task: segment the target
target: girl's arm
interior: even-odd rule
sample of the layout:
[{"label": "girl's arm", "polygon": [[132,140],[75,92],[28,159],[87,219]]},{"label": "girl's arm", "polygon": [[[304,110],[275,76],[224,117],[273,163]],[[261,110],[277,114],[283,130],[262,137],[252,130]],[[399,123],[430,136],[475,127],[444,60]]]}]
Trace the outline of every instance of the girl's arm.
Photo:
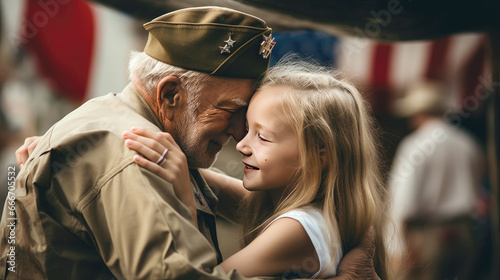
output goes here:
[{"label": "girl's arm", "polygon": [[234,223],[238,223],[238,219],[237,210],[242,199],[250,192],[244,188],[241,180],[223,174],[209,169],[200,169],[200,172],[219,199],[217,214]]},{"label": "girl's arm", "polygon": [[[236,269],[243,275],[247,277],[260,276],[270,276],[286,274],[292,272],[296,273],[303,278],[308,278],[319,270],[319,259],[312,243],[306,231],[298,221],[290,218],[280,218],[274,222],[261,234],[247,246],[223,262],[220,266],[227,272]],[[334,280],[380,280],[374,268],[375,240],[374,228],[371,228],[365,235],[361,243],[346,254],[343,257],[337,269],[337,276],[327,279]]]},{"label": "girl's arm", "polygon": [[189,170],[186,157],[169,133],[163,133],[153,132],[144,128],[138,127],[134,127],[129,131],[125,131],[122,135],[126,140],[125,145],[144,156],[135,155],[133,159],[137,164],[149,170],[173,185],[176,196],[187,206],[194,220],[194,224],[197,228],[197,211],[191,186]]},{"label": "girl's arm", "polygon": [[305,278],[314,274],[319,270],[319,260],[313,245],[308,235],[305,230],[299,222],[290,218],[280,218],[274,222],[252,242],[240,251],[235,254],[222,263],[221,266],[226,272],[236,269],[243,275],[247,277],[262,276],[271,276],[292,273],[303,273]]}]

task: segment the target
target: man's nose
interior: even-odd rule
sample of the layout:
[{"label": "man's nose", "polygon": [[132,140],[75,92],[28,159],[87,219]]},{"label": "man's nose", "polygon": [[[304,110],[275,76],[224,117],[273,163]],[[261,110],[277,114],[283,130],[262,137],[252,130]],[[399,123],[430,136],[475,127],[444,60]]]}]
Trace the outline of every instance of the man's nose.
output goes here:
[{"label": "man's nose", "polygon": [[245,110],[239,110],[233,114],[229,121],[229,124],[227,129],[227,133],[232,136],[235,140],[235,141],[239,141],[243,139],[246,134],[245,125]]}]

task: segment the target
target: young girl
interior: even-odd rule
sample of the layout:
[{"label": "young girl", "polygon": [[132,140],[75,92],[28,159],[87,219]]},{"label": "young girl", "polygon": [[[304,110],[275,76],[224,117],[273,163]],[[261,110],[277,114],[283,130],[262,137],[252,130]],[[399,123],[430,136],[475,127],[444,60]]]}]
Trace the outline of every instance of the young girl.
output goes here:
[{"label": "young girl", "polygon": [[[352,85],[335,78],[329,70],[310,63],[298,61],[285,61],[271,68],[260,81],[259,88],[251,100],[247,112],[247,134],[237,145],[237,150],[243,155],[244,171],[243,182],[204,169],[203,174],[209,185],[219,193],[220,203],[227,211],[230,199],[243,201],[241,209],[241,221],[244,231],[244,248],[220,264],[226,271],[236,269],[246,276],[282,275],[288,278],[299,277],[317,278],[334,276],[342,255],[360,242],[369,229],[373,227],[375,232],[375,270],[382,279],[389,278],[382,235],[385,207],[383,202],[384,190],[379,172],[376,142],[370,117],[360,94]],[[169,169],[179,167],[170,165],[161,167],[155,163],[166,147],[148,138],[153,138],[150,132],[136,128],[126,142],[127,146],[135,149],[153,162],[136,155],[134,161],[169,181]],[[189,197],[191,190],[190,186],[176,187],[176,192],[180,197]],[[192,199],[183,199],[192,210]]]}]

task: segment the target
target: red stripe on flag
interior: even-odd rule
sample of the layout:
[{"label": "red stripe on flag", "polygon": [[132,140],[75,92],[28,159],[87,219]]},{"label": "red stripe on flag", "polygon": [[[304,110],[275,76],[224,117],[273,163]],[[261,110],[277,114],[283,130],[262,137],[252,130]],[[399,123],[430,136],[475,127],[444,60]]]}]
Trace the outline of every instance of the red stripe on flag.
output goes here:
[{"label": "red stripe on flag", "polygon": [[394,44],[377,43],[374,48],[372,58],[370,70],[369,84],[374,90],[373,96],[368,98],[374,111],[377,112],[387,112],[389,109],[391,97],[390,88],[390,74],[393,55]]},{"label": "red stripe on flag", "polygon": [[441,79],[445,77],[446,65],[448,57],[448,52],[450,44],[450,38],[442,38],[444,39],[433,40],[432,43],[429,58],[428,56],[427,66],[425,74],[425,78],[432,80],[437,80]]},{"label": "red stripe on flag", "polygon": [[389,87],[389,83],[390,67],[392,58],[393,44],[382,44],[380,43],[375,45],[375,47],[373,51],[371,72],[370,77],[370,85],[376,87],[387,88]]},{"label": "red stripe on flag", "polygon": [[34,54],[40,71],[60,93],[77,102],[82,102],[86,94],[89,78],[94,41],[95,27],[93,14],[90,5],[83,0],[61,1],[49,1],[29,0],[27,5],[21,42],[25,44]]}]

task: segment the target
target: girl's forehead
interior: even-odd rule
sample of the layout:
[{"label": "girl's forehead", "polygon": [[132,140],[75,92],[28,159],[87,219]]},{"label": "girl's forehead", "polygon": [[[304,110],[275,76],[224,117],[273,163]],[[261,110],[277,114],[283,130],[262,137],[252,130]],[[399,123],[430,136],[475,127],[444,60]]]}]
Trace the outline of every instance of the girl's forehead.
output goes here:
[{"label": "girl's forehead", "polygon": [[271,86],[259,89],[250,102],[247,113],[247,120],[250,126],[257,122],[261,127],[278,131],[289,127],[289,122],[285,116],[282,104],[283,98],[285,97],[286,87]]},{"label": "girl's forehead", "polygon": [[253,96],[250,101],[248,108],[248,112],[258,112],[259,115],[265,112],[272,113],[276,113],[272,111],[279,111],[279,106],[282,101],[282,96],[281,92],[271,89],[259,89]]},{"label": "girl's forehead", "polygon": [[290,87],[283,85],[274,85],[272,86],[265,86],[258,89],[255,93],[251,99],[250,104],[251,104],[253,100],[253,103],[262,103],[275,102],[279,102],[285,97],[285,93],[289,90],[290,90]]}]

